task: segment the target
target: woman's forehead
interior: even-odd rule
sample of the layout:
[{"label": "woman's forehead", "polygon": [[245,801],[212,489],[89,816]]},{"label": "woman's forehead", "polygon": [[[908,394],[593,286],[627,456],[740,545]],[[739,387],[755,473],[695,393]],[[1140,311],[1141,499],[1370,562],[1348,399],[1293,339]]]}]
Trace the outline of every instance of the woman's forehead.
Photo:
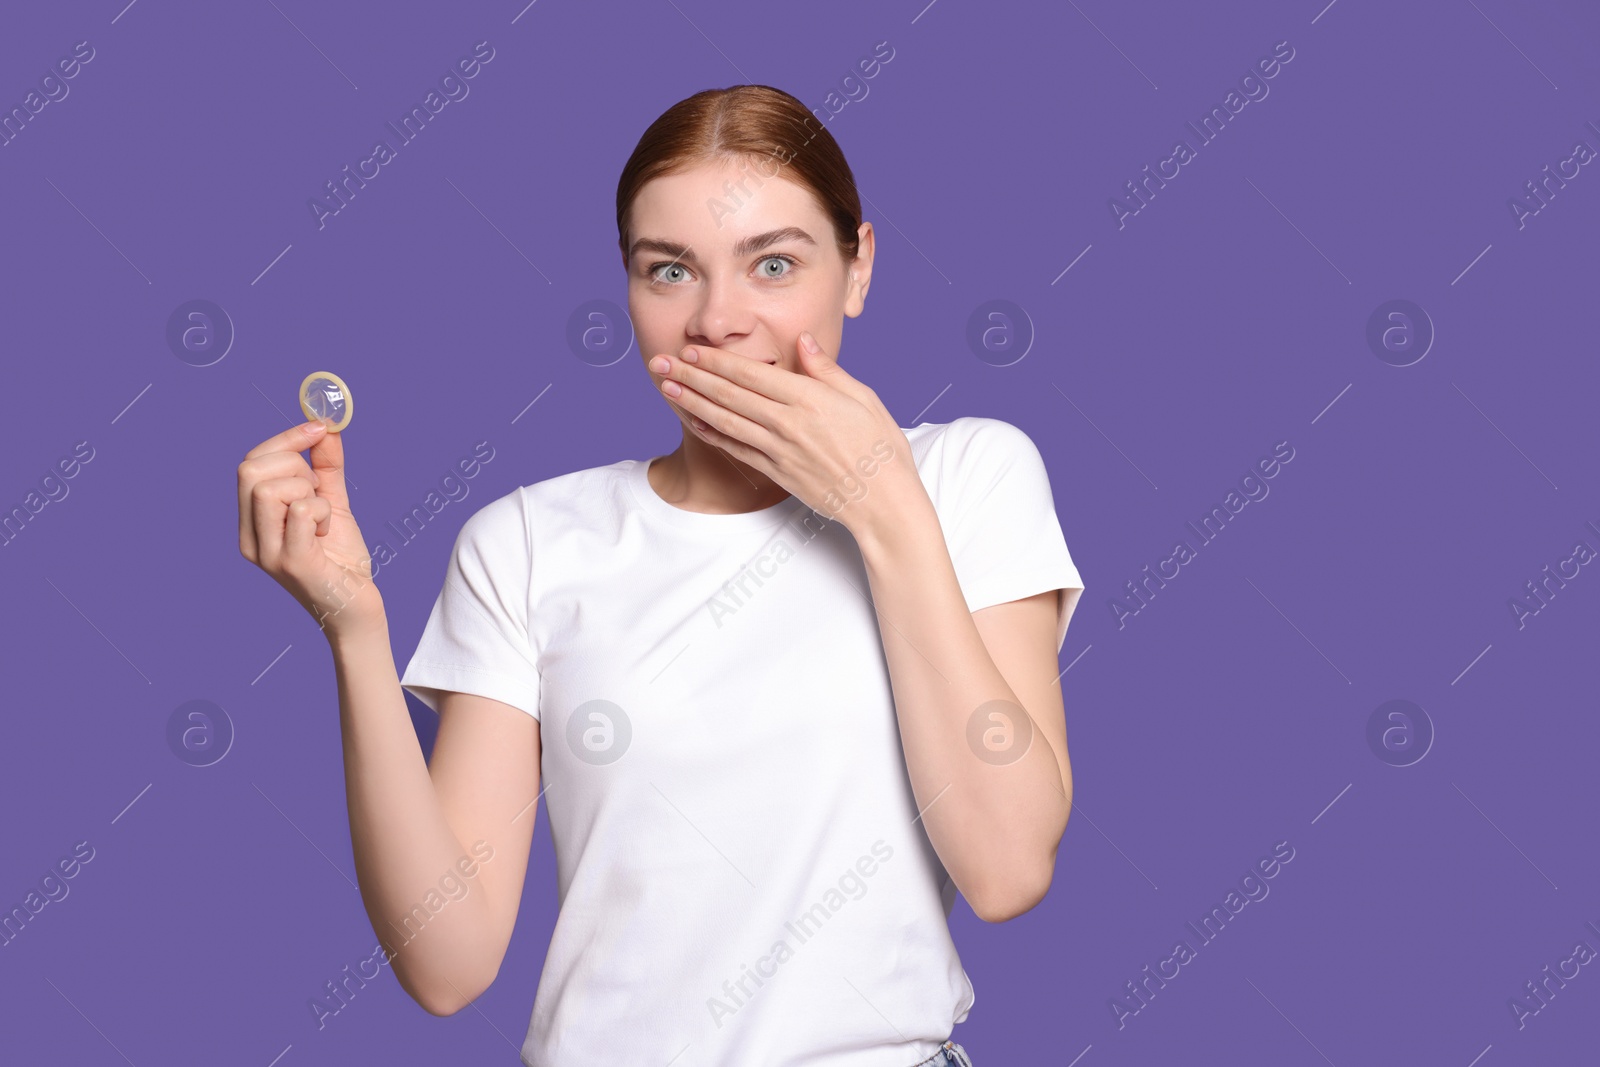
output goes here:
[{"label": "woman's forehead", "polygon": [[826,219],[810,190],[783,177],[768,176],[749,166],[705,164],[691,169],[658,176],[641,187],[630,212],[636,233],[671,237],[664,230],[693,228],[707,237],[714,234],[729,244],[747,235],[792,225],[813,231]]}]

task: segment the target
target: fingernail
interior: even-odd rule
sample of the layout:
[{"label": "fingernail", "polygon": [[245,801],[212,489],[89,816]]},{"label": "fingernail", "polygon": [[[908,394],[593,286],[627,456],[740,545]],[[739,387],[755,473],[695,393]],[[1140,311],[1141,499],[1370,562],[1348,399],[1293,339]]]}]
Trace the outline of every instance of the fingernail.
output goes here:
[{"label": "fingernail", "polygon": [[801,340],[807,351],[815,354],[821,351],[814,337],[808,330],[801,333]]},{"label": "fingernail", "polygon": [[694,363],[698,361],[698,351],[693,347],[683,349],[681,356],[686,362]]},{"label": "fingernail", "polygon": [[307,433],[313,436],[327,428],[326,423],[320,420],[312,420],[302,427]]},{"label": "fingernail", "polygon": [[670,364],[669,360],[662,356],[655,356],[650,362],[650,369],[656,373],[661,374],[667,373],[670,369]]}]

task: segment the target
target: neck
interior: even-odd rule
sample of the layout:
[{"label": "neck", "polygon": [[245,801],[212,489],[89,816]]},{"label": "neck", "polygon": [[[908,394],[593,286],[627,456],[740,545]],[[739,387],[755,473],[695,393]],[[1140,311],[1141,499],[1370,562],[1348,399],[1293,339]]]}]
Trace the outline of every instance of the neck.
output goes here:
[{"label": "neck", "polygon": [[790,494],[761,472],[687,432],[679,448],[655,461],[648,470],[649,483],[663,500],[684,510],[712,514],[733,514],[761,510],[779,503]]}]

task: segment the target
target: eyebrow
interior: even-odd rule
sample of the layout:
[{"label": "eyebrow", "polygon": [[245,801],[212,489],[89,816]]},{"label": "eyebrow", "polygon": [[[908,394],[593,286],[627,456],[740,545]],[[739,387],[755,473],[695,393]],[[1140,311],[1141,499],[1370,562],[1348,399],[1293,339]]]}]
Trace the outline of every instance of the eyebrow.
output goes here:
[{"label": "eyebrow", "polygon": [[[788,239],[815,246],[816,242],[805,230],[790,226],[743,238],[735,244],[732,251],[735,258],[741,258]],[[698,260],[687,246],[662,238],[643,237],[636,240],[631,247],[629,253],[630,260],[640,252],[655,252],[671,256],[676,260],[697,264]]]}]

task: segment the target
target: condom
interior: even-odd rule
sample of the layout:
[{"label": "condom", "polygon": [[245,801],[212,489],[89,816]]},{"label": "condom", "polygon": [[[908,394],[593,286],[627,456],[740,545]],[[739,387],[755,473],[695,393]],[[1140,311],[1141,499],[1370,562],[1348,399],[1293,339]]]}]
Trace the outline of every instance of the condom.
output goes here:
[{"label": "condom", "polygon": [[300,406],[307,419],[312,421],[321,420],[327,425],[330,432],[340,432],[348,426],[353,413],[353,397],[343,380],[331,372],[321,371],[310,374],[302,382],[299,394]]}]

